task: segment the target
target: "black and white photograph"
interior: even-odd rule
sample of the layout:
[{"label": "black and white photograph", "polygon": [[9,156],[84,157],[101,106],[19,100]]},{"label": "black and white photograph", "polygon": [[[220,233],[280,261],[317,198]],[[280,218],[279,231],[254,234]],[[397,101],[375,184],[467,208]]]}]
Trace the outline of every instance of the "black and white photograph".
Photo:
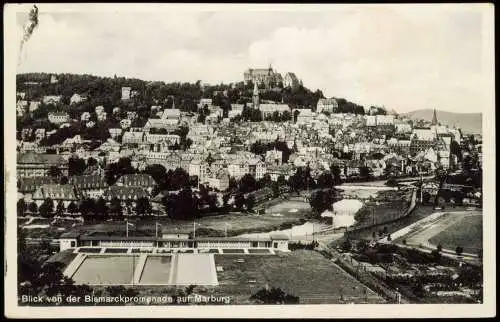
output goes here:
[{"label": "black and white photograph", "polygon": [[4,93],[5,295],[7,317],[93,317],[106,312],[115,317],[483,317],[496,315],[495,136],[493,4],[309,4],[70,4],[28,3],[4,5]]}]

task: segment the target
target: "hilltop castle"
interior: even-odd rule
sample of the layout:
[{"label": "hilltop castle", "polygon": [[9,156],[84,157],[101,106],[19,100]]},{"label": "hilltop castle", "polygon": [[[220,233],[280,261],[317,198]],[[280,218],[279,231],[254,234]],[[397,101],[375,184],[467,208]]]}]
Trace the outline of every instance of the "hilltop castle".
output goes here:
[{"label": "hilltop castle", "polygon": [[282,87],[289,87],[294,88],[302,84],[301,80],[292,72],[287,72],[284,77],[279,73],[275,69],[274,71],[270,64],[269,68],[254,69],[250,68],[244,71],[244,84],[247,85],[251,82],[256,84],[259,86],[263,86],[267,89],[272,88],[277,86]]}]

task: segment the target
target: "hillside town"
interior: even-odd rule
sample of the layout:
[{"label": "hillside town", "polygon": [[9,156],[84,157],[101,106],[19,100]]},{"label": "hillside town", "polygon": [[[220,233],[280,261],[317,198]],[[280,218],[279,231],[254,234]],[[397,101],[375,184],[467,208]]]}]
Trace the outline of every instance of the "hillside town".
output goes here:
[{"label": "hillside town", "polygon": [[[427,287],[445,292],[450,286],[437,287],[433,275],[451,282],[453,291],[471,302],[478,298],[480,279],[468,280],[461,276],[477,268],[460,269],[449,263],[465,254],[474,257],[466,265],[476,265],[483,252],[473,248],[449,253],[449,245],[442,251],[445,262],[437,269],[422,266],[420,256],[434,264],[436,258],[403,251],[411,241],[401,237],[398,241],[403,250],[383,247],[395,239],[406,218],[420,204],[426,216],[446,207],[482,207],[482,141],[480,133],[463,133],[459,127],[443,125],[435,108],[431,121],[411,119],[380,106],[364,107],[342,98],[324,96],[322,92],[308,90],[294,72],[282,74],[270,67],[244,70],[242,80],[228,84],[146,82],[138,79],[112,78],[66,74],[17,74],[17,213],[24,242],[59,245],[61,254],[69,254],[73,262],[64,270],[67,276],[78,277],[78,267],[87,259],[85,253],[152,252],[210,252],[218,254],[244,253],[271,253],[313,247],[329,258],[379,294],[363,301],[385,301],[401,303],[401,292],[407,301],[424,301]],[[312,243],[305,237],[297,241],[282,235],[270,235],[265,238],[241,235],[245,232],[262,232],[304,223],[313,219]],[[350,211],[350,224],[340,223],[343,212],[335,209],[335,203],[343,198],[348,203],[361,198],[360,206]],[[405,288],[409,280],[405,272],[421,270],[418,291],[393,291]],[[366,182],[378,191],[376,197],[359,195]],[[278,204],[288,205],[288,216],[270,211]],[[198,228],[196,221],[213,217],[213,224]],[[301,301],[316,303],[314,295],[303,295]],[[294,251],[290,260],[311,256]],[[391,265],[379,259],[390,251]],[[373,275],[362,277],[358,271],[359,267]],[[218,255],[224,266],[229,255]],[[385,286],[373,280],[374,276],[384,279]],[[433,250],[420,243],[424,253]],[[319,222],[322,231],[313,231]],[[340,194],[333,189],[347,189]],[[414,185],[404,186],[405,179]],[[227,240],[228,235],[240,238]],[[331,294],[323,300],[332,301]],[[59,252],[51,251],[47,258]],[[361,263],[370,258],[371,264]]]},{"label": "hillside town", "polygon": [[[315,184],[321,175],[335,167],[341,180],[352,180],[435,174],[437,169],[447,172],[462,169],[464,159],[481,161],[481,145],[477,138],[471,142],[458,128],[441,125],[435,110],[432,122],[418,122],[388,113],[382,108],[372,107],[362,113],[339,113],[339,104],[335,98],[319,98],[311,105],[296,105],[261,99],[266,87],[277,86],[282,91],[301,86],[294,73],[287,73],[283,79],[270,68],[244,71],[244,83],[253,87],[251,100],[242,104],[228,102],[227,91],[214,91],[211,98],[200,97],[195,112],[176,107],[176,98],[170,96],[162,101],[154,97],[155,104],[144,111],[134,105],[133,96],[145,95],[130,87],[121,87],[121,99],[130,109],[106,105],[85,105],[86,110],[77,115],[71,111],[81,104],[85,104],[90,90],[72,93],[70,97],[46,90],[39,97],[32,94],[31,87],[50,88],[57,84],[57,77],[51,74],[46,83],[25,84],[18,94],[17,172],[20,196],[28,203],[33,202],[39,207],[47,200],[53,200],[53,207],[64,206],[64,212],[71,210],[85,198],[96,200],[103,198],[108,205],[116,197],[123,208],[130,199],[134,209],[138,200],[145,197],[150,203],[159,193],[156,171],[159,165],[162,172],[177,171],[195,181],[194,191],[198,192],[201,185],[217,193],[229,193],[244,176],[251,176],[254,181],[288,182],[300,168],[307,168]],[[245,92],[240,90],[238,99],[244,98]],[[117,171],[111,170],[114,165],[119,165]]]}]

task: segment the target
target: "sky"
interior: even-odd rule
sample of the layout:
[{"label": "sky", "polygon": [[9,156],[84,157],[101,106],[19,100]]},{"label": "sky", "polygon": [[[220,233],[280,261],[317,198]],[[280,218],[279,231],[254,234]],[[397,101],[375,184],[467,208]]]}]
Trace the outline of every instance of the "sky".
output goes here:
[{"label": "sky", "polygon": [[[227,83],[241,81],[246,68],[265,68],[271,65],[279,73],[294,72],[310,90],[321,89],[326,97],[341,97],[365,106],[383,106],[401,113],[419,109],[433,108],[454,112],[478,112],[490,103],[491,87],[486,85],[489,65],[484,63],[485,52],[484,7],[465,5],[377,5],[255,6],[233,5],[188,5],[98,6],[72,7],[68,5],[39,4],[39,25],[23,49],[17,72],[83,73],[101,76],[120,76],[169,82],[188,82]],[[20,40],[30,6],[18,6],[16,35]]]}]

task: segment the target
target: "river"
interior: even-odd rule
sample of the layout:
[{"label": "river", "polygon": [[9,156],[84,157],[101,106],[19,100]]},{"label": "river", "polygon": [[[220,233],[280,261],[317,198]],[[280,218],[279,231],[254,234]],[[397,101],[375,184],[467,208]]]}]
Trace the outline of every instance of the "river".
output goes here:
[{"label": "river", "polygon": [[242,234],[235,237],[248,238],[268,238],[273,234],[283,234],[287,236],[291,239],[299,239],[312,240],[313,234],[332,227],[343,227],[347,227],[355,223],[354,216],[357,211],[363,206],[362,202],[356,199],[342,199],[332,205],[334,212],[326,211],[322,213],[322,217],[332,217],[332,224],[326,224],[315,221],[309,221],[300,225],[296,225],[291,228],[282,230],[276,230],[268,232]]}]

